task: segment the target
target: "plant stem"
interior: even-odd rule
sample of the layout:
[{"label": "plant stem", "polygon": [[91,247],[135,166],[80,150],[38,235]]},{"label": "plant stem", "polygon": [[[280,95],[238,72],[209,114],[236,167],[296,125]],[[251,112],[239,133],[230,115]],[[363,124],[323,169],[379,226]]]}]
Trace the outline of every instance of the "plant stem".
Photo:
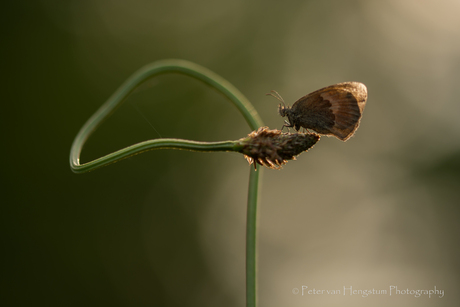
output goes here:
[{"label": "plant stem", "polygon": [[95,169],[121,160],[137,154],[156,149],[173,149],[205,152],[228,151],[239,151],[242,145],[241,145],[239,140],[235,141],[211,142],[202,142],[179,139],[171,139],[163,138],[161,139],[157,139],[145,141],[122,149],[81,165],[77,162],[72,168],[73,172],[78,173],[82,173],[94,170]]},{"label": "plant stem", "polygon": [[[145,151],[156,149],[177,149],[197,151],[239,151],[242,145],[240,141],[210,142],[200,142],[177,139],[156,139],[138,143],[84,164],[80,164],[80,157],[84,144],[97,127],[119,107],[130,93],[141,84],[151,78],[164,73],[180,73],[204,82],[217,90],[226,96],[240,112],[246,120],[251,129],[255,130],[263,125],[262,120],[250,102],[245,98],[243,94],[226,80],[205,68],[193,63],[182,60],[164,60],[147,65],[136,72],[97,110],[79,131],[72,145],[69,159],[72,171],[76,173],[83,173]],[[261,171],[254,171],[250,166],[250,173],[248,193],[246,252],[246,307],[256,307],[256,222],[259,176]]]},{"label": "plant stem", "polygon": [[256,250],[257,208],[258,198],[259,178],[261,170],[255,171],[251,166],[250,171],[248,195],[247,220],[246,249],[246,307],[256,307],[256,261],[257,257]]}]

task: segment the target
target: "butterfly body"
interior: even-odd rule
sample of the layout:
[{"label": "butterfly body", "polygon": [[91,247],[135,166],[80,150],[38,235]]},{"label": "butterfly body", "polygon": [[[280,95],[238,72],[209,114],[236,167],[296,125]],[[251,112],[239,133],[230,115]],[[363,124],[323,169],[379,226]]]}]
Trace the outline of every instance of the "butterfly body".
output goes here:
[{"label": "butterfly body", "polygon": [[279,106],[279,114],[283,117],[287,116],[288,119],[283,127],[294,127],[297,131],[301,128],[310,129],[324,135],[332,135],[343,141],[348,140],[354,133],[359,126],[360,121],[367,99],[367,89],[364,84],[357,82],[345,82],[323,88],[309,94],[301,98],[294,103],[292,107]]}]

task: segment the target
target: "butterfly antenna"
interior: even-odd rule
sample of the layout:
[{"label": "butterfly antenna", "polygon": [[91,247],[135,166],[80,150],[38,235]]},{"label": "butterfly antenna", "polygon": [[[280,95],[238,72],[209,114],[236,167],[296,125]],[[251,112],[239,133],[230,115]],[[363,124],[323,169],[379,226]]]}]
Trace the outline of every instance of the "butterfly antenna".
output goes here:
[{"label": "butterfly antenna", "polygon": [[283,99],[277,91],[273,90],[271,92],[266,94],[267,95],[269,95],[275,98],[280,101],[283,105],[285,108],[285,103]]}]

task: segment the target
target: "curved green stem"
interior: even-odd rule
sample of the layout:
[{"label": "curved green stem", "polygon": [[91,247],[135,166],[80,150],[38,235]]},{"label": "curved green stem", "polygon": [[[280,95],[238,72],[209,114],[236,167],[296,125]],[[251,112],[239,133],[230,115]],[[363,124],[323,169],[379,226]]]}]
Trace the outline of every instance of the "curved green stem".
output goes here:
[{"label": "curved green stem", "polygon": [[224,151],[239,151],[242,146],[239,141],[208,142],[202,142],[179,139],[168,139],[164,138],[162,139],[158,139],[141,142],[131,146],[122,149],[82,165],[78,165],[74,166],[73,171],[76,173],[84,173],[109,164],[114,163],[131,156],[151,150],[160,149],[173,149],[205,152]]},{"label": "curved green stem", "polygon": [[[72,146],[70,156],[70,165],[72,170],[76,172],[91,171],[94,167],[99,167],[105,165],[103,156],[101,162],[96,166],[90,163],[84,164],[80,164],[80,156],[83,145],[92,133],[117,107],[121,105],[126,97],[141,84],[151,78],[166,73],[179,73],[184,74],[199,80],[215,88],[229,98],[245,118],[252,130],[254,130],[263,125],[261,120],[254,108],[244,96],[232,85],[227,81],[209,70],[196,64],[182,60],[164,60],[153,63],[142,68],[127,80],[100,108],[85,124],[81,129],[75,139]],[[132,150],[136,151],[136,144]],[[110,161],[106,164],[114,162]]]},{"label": "curved green stem", "polygon": [[[182,60],[164,60],[153,63],[142,68],[129,78],[92,116],[79,131],[72,145],[70,155],[70,168],[76,173],[83,173],[145,151],[156,149],[178,149],[198,151],[238,151],[241,147],[241,143],[237,141],[213,142],[200,142],[177,139],[158,139],[141,142],[89,162],[80,165],[80,157],[83,146],[89,137],[102,122],[119,106],[124,102],[125,98],[141,84],[151,78],[166,73],[178,73],[190,76],[207,84],[224,94],[237,108],[243,115],[251,129],[255,130],[263,125],[262,121],[252,105],[236,88],[227,81],[209,70],[196,64]],[[250,175],[248,197],[248,210],[246,262],[247,297],[246,306],[251,307],[256,307],[256,217],[258,186],[260,171],[256,172],[250,167]]]}]

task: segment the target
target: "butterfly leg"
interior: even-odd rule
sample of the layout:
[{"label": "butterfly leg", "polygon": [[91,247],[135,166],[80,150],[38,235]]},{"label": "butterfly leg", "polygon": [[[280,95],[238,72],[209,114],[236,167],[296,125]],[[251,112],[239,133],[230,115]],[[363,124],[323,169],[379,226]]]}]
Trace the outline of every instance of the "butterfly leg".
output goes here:
[{"label": "butterfly leg", "polygon": [[290,133],[290,129],[288,128],[292,127],[291,123],[286,120],[285,120],[283,125],[281,129],[281,132],[284,128],[285,126],[288,130],[288,133]]},{"label": "butterfly leg", "polygon": [[289,133],[290,133],[290,129],[288,128],[291,126],[289,126],[285,124],[284,124],[280,130],[283,131],[285,127],[287,128],[288,132]]}]

